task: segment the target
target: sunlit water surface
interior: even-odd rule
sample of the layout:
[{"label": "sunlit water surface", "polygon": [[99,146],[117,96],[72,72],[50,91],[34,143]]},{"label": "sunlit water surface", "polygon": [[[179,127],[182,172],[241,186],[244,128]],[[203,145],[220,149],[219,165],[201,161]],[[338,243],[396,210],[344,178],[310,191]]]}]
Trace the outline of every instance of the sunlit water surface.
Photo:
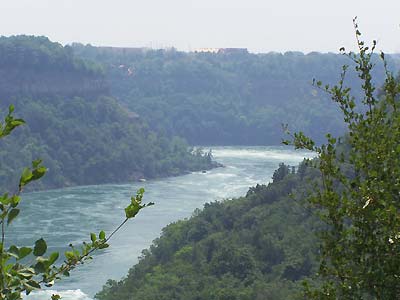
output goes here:
[{"label": "sunlit water surface", "polygon": [[90,300],[108,279],[119,279],[126,275],[129,268],[137,262],[142,250],[149,247],[154,239],[159,237],[162,228],[174,221],[189,217],[196,208],[201,208],[207,202],[244,195],[250,187],[258,183],[267,183],[280,162],[296,166],[305,157],[311,157],[310,153],[303,152],[280,146],[269,147],[212,147],[214,158],[226,166],[203,173],[199,172],[182,176],[149,181],[141,183],[134,182],[129,184],[85,186],[25,194],[23,198],[22,212],[12,227],[12,235],[17,237],[16,244],[21,245],[33,244],[38,237],[43,237],[50,247],[48,251],[65,251],[69,243],[78,244],[89,239],[88,233],[103,230],[110,233],[124,218],[123,207],[128,204],[130,197],[140,186],[145,188],[145,202],[155,202],[154,206],[144,209],[137,217],[126,224],[111,241],[111,247],[95,255],[94,260],[72,272],[71,276],[56,285],[57,291],[49,290],[31,294],[26,300],[50,299],[51,294],[56,292],[61,294],[63,300]]}]

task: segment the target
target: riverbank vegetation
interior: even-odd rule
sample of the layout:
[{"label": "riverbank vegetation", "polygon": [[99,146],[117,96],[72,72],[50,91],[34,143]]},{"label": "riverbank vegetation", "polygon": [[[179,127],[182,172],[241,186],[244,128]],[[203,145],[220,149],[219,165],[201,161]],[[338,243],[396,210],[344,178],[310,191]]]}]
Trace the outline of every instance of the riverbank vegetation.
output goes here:
[{"label": "riverbank vegetation", "polygon": [[[348,132],[345,138],[336,138],[328,133],[326,143],[320,146],[301,132],[294,134],[291,142],[295,147],[315,151],[319,157],[312,161],[304,161],[295,171],[281,163],[273,178],[273,183],[251,187],[246,197],[208,204],[189,219],[171,224],[164,229],[160,238],[155,240],[149,250],[144,250],[138,264],[132,267],[126,277],[120,281],[109,281],[96,296],[99,300],[132,299],[238,299],[326,299],[330,300],[345,299],[397,299],[400,292],[399,268],[400,264],[399,254],[400,164],[400,117],[398,109],[400,82],[386,69],[384,87],[378,92],[372,80],[374,42],[370,49],[360,39],[361,35],[355,22],[359,53],[347,53],[348,58],[353,62],[362,85],[363,94],[359,100],[352,96],[345,82],[348,66],[344,66],[338,85],[330,86],[316,80],[315,87],[329,94],[342,112]],[[386,68],[385,55],[381,53],[381,57]]]},{"label": "riverbank vegetation", "polygon": [[[317,78],[328,84],[335,84],[339,79],[338,72],[343,64],[353,64],[340,54],[311,52],[307,54],[296,52],[257,54],[243,52],[237,53],[180,52],[173,49],[163,50],[95,47],[76,44],[72,46],[75,55],[101,63],[104,67],[111,90],[111,94],[127,107],[147,120],[152,128],[159,132],[164,132],[168,135],[177,135],[184,138],[192,145],[278,145],[282,137],[281,123],[290,124],[293,130],[302,131],[319,142],[324,142],[327,131],[338,136],[346,131],[339,110],[326,94],[312,86],[312,79]],[[349,70],[347,80],[355,96],[362,96],[362,90],[354,70]],[[379,64],[372,74],[377,85],[383,84],[384,68]],[[387,56],[389,68],[398,68],[400,59]],[[376,63],[380,58],[376,55],[371,58]]]},{"label": "riverbank vegetation", "polygon": [[[210,300],[231,299],[243,300],[264,299],[296,299],[297,292],[302,288],[301,281],[314,274],[316,270],[317,238],[311,233],[318,231],[321,225],[318,219],[302,207],[305,203],[302,197],[311,187],[308,183],[318,174],[304,162],[300,166],[295,175],[290,172],[280,172],[283,176],[277,176],[274,182],[267,185],[258,185],[250,189],[245,197],[225,201],[206,204],[203,210],[197,210],[190,219],[176,222],[164,228],[161,237],[155,240],[150,249],[144,250],[138,264],[131,268],[126,278],[118,282],[110,280],[95,297],[104,300],[129,299],[157,300],[178,299],[206,299]],[[280,168],[288,168],[284,164]]]},{"label": "riverbank vegetation", "polygon": [[[36,157],[40,157],[49,169],[48,174],[34,188],[52,188],[65,186],[125,182],[146,178],[177,175],[192,171],[208,169],[217,166],[210,155],[195,151],[181,138],[174,136],[168,136],[150,129],[144,120],[128,109],[122,106],[109,94],[103,68],[99,65],[75,57],[70,47],[50,42],[47,38],[39,37],[18,36],[0,39],[0,94],[1,100],[0,107],[4,112],[11,103],[15,106],[18,116],[26,120],[27,126],[18,129],[13,136],[3,139],[0,145],[1,187],[15,186],[16,174]],[[8,159],[11,152],[16,159]]]},{"label": "riverbank vegetation", "polygon": [[[36,241],[33,247],[27,246],[20,247],[12,243],[14,234],[10,230],[10,225],[19,216],[21,209],[21,195],[27,185],[42,178],[47,171],[40,159],[32,160],[32,167],[25,167],[21,173],[15,192],[5,192],[0,198],[0,222],[1,226],[0,255],[0,300],[21,300],[23,295],[28,295],[33,291],[39,290],[52,286],[63,277],[68,277],[70,271],[92,259],[92,253],[109,247],[108,242],[117,231],[128,221],[136,216],[144,208],[154,203],[142,204],[144,189],[140,189],[135,196],[131,197],[130,203],[125,209],[125,220],[107,237],[103,230],[97,236],[94,232],[90,234],[91,242],[83,242],[80,247],[69,245],[69,250],[65,251],[63,263],[59,263],[58,259],[60,256],[59,252],[52,252],[49,256],[47,252],[48,245],[42,237]],[[10,105],[4,122],[0,122],[0,139],[7,137],[18,127],[25,124],[24,120],[14,116],[14,106]],[[62,299],[58,294],[53,294],[50,299],[55,300]]]}]

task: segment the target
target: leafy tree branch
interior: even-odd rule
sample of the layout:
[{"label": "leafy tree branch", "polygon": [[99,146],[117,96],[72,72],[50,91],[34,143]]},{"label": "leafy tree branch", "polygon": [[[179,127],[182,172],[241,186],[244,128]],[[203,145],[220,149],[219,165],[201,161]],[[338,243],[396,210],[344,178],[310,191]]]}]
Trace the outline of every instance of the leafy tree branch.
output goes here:
[{"label": "leafy tree branch", "polygon": [[327,135],[327,143],[317,147],[314,141],[300,132],[291,135],[292,139],[284,142],[299,148],[314,151],[318,154],[318,160],[314,163],[321,173],[322,183],[307,200],[327,226],[319,233],[320,241],[320,265],[318,275],[319,281],[313,284],[305,282],[306,299],[398,299],[400,295],[400,214],[400,115],[397,108],[400,94],[400,84],[388,70],[384,52],[380,55],[385,69],[386,77],[382,90],[379,94],[373,83],[371,72],[374,67],[371,59],[376,47],[375,40],[369,48],[362,40],[356,18],[354,24],[358,53],[341,51],[355,63],[355,69],[362,84],[363,94],[362,99],[356,99],[351,94],[350,88],[343,86],[348,66],[344,66],[338,86],[323,86],[320,81],[314,82],[316,86],[326,91],[341,109],[348,131],[345,140]]},{"label": "leafy tree branch", "polygon": [[[104,231],[100,231],[98,235],[90,233],[90,242],[83,242],[79,249],[71,244],[69,250],[64,253],[64,262],[58,266],[55,266],[60,256],[58,252],[54,252],[46,256],[47,248],[47,242],[42,238],[38,239],[33,247],[19,247],[15,245],[6,246],[6,237],[7,229],[18,216],[20,212],[18,206],[21,200],[20,196],[25,186],[41,178],[45,175],[47,170],[42,164],[42,160],[33,160],[31,168],[24,168],[21,174],[18,186],[17,192],[13,194],[6,193],[0,196],[0,213],[1,232],[0,255],[0,300],[15,300],[22,299],[23,292],[28,295],[31,291],[42,289],[43,286],[50,287],[63,276],[69,276],[70,271],[79,265],[92,258],[92,255],[95,251],[109,247],[108,243],[112,237],[128,220],[133,218],[138,214],[140,210],[148,206],[153,205],[153,203],[143,204],[142,201],[144,193],[144,189],[139,189],[136,195],[131,198],[131,202],[125,209],[125,219],[107,238]],[[17,127],[25,123],[22,119],[18,119],[13,116],[14,107],[10,105],[8,113],[3,122],[0,123],[0,138],[6,137]],[[53,295],[52,300],[60,299],[60,295]],[[32,257],[32,262],[28,264],[26,262],[29,257]]]}]

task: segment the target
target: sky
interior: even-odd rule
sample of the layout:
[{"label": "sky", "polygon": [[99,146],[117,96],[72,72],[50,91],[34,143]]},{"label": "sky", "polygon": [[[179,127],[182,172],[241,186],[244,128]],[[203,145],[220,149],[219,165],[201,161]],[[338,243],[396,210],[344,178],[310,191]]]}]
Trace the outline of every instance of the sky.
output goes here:
[{"label": "sky", "polygon": [[274,0],[122,0],[0,0],[0,35],[8,36],[22,34],[48,36],[51,40],[65,44],[76,42],[98,46],[147,47],[157,48],[174,47],[180,50],[189,51],[199,48],[217,48],[236,47],[247,48],[252,52],[271,52],[302,51],[337,52],[342,45],[348,50],[354,49],[355,41],[352,20],[356,15],[364,41],[370,42],[375,38],[378,42],[377,49],[389,53],[400,53],[400,0],[363,1],[355,0]]}]

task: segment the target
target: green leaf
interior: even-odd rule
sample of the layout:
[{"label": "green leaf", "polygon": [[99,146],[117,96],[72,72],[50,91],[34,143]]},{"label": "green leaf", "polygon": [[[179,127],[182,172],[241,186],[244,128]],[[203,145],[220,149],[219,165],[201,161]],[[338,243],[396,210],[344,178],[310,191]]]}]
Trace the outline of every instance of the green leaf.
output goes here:
[{"label": "green leaf", "polygon": [[59,257],[59,253],[58,252],[55,252],[51,253],[51,254],[48,261],[49,263],[49,265],[51,265],[55,263]]},{"label": "green leaf", "polygon": [[91,233],[90,236],[92,242],[94,242],[98,239],[97,238],[95,233]]},{"label": "green leaf", "polygon": [[46,167],[40,166],[41,160],[33,160],[32,165],[33,169],[25,168],[24,169],[21,175],[20,180],[19,187],[20,189],[32,181],[40,179],[47,171]]},{"label": "green leaf", "polygon": [[29,255],[32,251],[32,248],[27,247],[23,247],[19,249],[19,259],[22,259]]},{"label": "green leaf", "polygon": [[9,198],[11,206],[14,207],[15,207],[19,204],[20,200],[20,196],[16,195],[14,195],[10,198]]},{"label": "green leaf", "polygon": [[47,249],[47,245],[44,239],[42,238],[35,242],[34,251],[33,249],[33,254],[36,256],[41,256],[45,253]]},{"label": "green leaf", "polygon": [[28,289],[26,290],[31,291],[37,289],[41,289],[40,285],[35,281],[33,280],[29,280],[28,282],[24,283],[24,286]]},{"label": "green leaf", "polygon": [[140,208],[139,207],[138,205],[131,205],[133,204],[129,205],[129,206],[125,208],[125,212],[126,218],[130,219],[131,218],[135,217],[137,213],[138,213]]},{"label": "green leaf", "polygon": [[22,187],[26,185],[31,179],[32,177],[32,173],[30,169],[28,168],[24,168],[24,169],[22,173],[20,178],[20,182],[19,186]]},{"label": "green leaf", "polygon": [[32,278],[35,274],[35,272],[32,272],[28,270],[24,269],[20,271],[19,270],[18,275],[28,279]]},{"label": "green leaf", "polygon": [[0,197],[0,203],[6,205],[8,205],[9,204],[11,200],[8,196],[8,193],[5,193],[4,195]]},{"label": "green leaf", "polygon": [[21,119],[14,119],[9,123],[10,125],[10,127],[14,128],[21,125],[25,124],[25,121]]},{"label": "green leaf", "polygon": [[39,166],[42,162],[42,160],[41,159],[37,159],[33,161],[32,162],[32,167],[35,168],[39,167]]},{"label": "green leaf", "polygon": [[15,208],[11,209],[11,210],[8,215],[7,224],[8,225],[17,217],[20,211],[19,209]]},{"label": "green leaf", "polygon": [[35,272],[38,273],[42,273],[46,272],[46,266],[44,262],[40,261],[36,263],[34,267]]},{"label": "green leaf", "polygon": [[75,256],[73,252],[74,251],[67,251],[64,253],[66,258],[68,259],[66,260],[71,260],[75,258]]},{"label": "green leaf", "polygon": [[8,251],[9,254],[18,259],[19,257],[19,251],[18,247],[17,247],[14,245],[10,246],[10,247]]},{"label": "green leaf", "polygon": [[105,243],[103,243],[99,245],[99,249],[104,249],[109,247],[109,244]]},{"label": "green leaf", "polygon": [[100,231],[99,235],[99,239],[102,240],[104,240],[106,236],[104,231]]},{"label": "green leaf", "polygon": [[42,166],[37,168],[32,171],[32,176],[31,180],[37,180],[44,176],[47,171],[48,170],[44,167]]},{"label": "green leaf", "polygon": [[13,292],[15,293],[8,294],[7,297],[8,297],[7,300],[17,300],[21,299],[21,293],[19,292]]}]

